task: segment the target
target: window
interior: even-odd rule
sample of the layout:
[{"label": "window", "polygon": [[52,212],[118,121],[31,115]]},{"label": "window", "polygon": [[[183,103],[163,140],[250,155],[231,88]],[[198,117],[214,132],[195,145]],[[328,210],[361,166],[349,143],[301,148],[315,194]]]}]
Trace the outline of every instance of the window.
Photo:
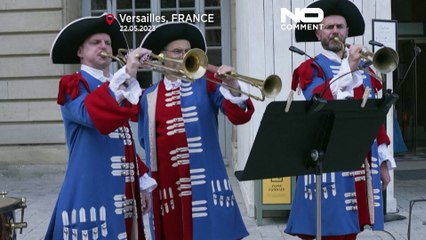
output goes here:
[{"label": "window", "polygon": [[[119,16],[134,16],[149,17],[150,15],[161,16],[170,21],[172,20],[172,14],[185,14],[185,16],[196,14],[213,14],[213,22],[194,22],[205,34],[208,50],[207,52],[210,64],[219,65],[223,62],[229,64],[230,62],[230,41],[229,32],[230,26],[229,5],[229,1],[213,0],[119,0],[83,0],[83,16],[93,15],[92,16],[100,15],[106,12],[114,14],[122,25],[128,28],[133,25],[138,28],[145,26],[161,24],[159,21],[152,22],[140,22],[136,23],[128,22],[122,22]],[[148,31],[126,31],[125,35],[130,48],[134,48],[138,47]],[[145,87],[150,85],[154,78],[154,81],[159,79],[160,75],[145,71],[140,71],[138,75],[141,85]]]},{"label": "window", "polygon": [[[117,18],[119,14],[129,14],[132,16],[145,16],[151,14],[165,18],[170,20],[173,13],[182,14],[213,14],[213,21],[205,23],[201,22],[196,23],[205,35],[207,44],[207,54],[209,59],[209,63],[215,65],[230,64],[231,60],[230,15],[230,0],[82,0],[82,11],[83,16],[100,15],[105,12],[114,14]],[[232,158],[231,129],[230,124],[222,114],[220,114],[219,121],[219,137],[223,155],[226,163]],[[139,71],[137,78],[143,88],[148,86],[157,81],[162,77],[159,73],[148,71]],[[125,34],[130,48],[135,48],[139,46],[147,32],[126,32]],[[141,155],[144,156],[143,150],[137,148]],[[157,21],[151,24],[159,24]]]}]

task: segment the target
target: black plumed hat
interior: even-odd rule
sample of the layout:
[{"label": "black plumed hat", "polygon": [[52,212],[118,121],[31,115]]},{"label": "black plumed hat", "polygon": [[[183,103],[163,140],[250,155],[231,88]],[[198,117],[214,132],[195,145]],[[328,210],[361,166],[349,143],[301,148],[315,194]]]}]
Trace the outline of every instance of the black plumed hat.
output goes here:
[{"label": "black plumed hat", "polygon": [[140,47],[145,48],[151,50],[154,54],[158,54],[171,42],[177,40],[184,39],[189,41],[191,45],[191,48],[199,48],[205,52],[207,51],[207,47],[205,39],[200,29],[195,25],[190,23],[182,22],[169,22],[156,26],[154,31],[149,32],[144,38],[141,43]]},{"label": "black plumed hat", "polygon": [[105,33],[109,35],[111,39],[113,54],[116,55],[119,48],[129,48],[124,34],[120,30],[120,23],[110,14],[104,14],[100,16],[93,16],[80,18],[66,25],[59,33],[53,43],[50,54],[52,62],[56,64],[80,64],[80,58],[76,55],[79,48],[87,38],[94,34],[101,33]]},{"label": "black plumed hat", "polygon": [[[365,23],[362,15],[356,5],[350,1],[346,0],[319,0],[308,5],[307,8],[318,8],[322,9],[324,13],[324,17],[332,15],[339,15],[345,18],[347,26],[349,28],[348,37],[363,35],[365,28]],[[315,34],[315,30],[308,30],[299,28],[295,30],[295,37],[297,42],[305,42],[318,41],[318,40]]]}]

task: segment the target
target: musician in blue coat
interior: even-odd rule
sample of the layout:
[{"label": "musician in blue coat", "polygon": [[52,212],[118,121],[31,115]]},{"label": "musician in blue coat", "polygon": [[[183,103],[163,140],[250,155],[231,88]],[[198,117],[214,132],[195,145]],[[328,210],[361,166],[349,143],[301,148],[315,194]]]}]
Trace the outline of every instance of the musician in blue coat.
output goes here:
[{"label": "musician in blue coat", "polygon": [[[198,79],[191,81],[182,76],[177,76],[167,70],[163,79],[147,89],[142,96],[139,121],[138,136],[147,156],[147,163],[151,170],[152,176],[159,184],[152,194],[153,204],[150,220],[153,240],[235,240],[244,238],[248,234],[238,207],[226,170],[220,148],[218,136],[218,114],[221,110],[233,124],[242,124],[249,121],[254,111],[253,104],[247,96],[227,89],[207,80],[207,77],[216,81],[222,81],[218,77],[232,69],[228,66],[221,66]],[[141,45],[144,48],[150,49],[156,54],[163,53],[166,57],[180,59],[192,48],[197,48],[207,52],[205,39],[199,28],[193,24],[173,22],[160,25],[146,36]],[[237,80],[221,78],[225,82],[244,91],[248,87]],[[181,69],[180,65],[166,61],[166,66]]]},{"label": "musician in blue coat", "polygon": [[45,238],[50,240],[63,239],[145,239],[141,213],[148,211],[150,204],[147,192],[156,186],[156,182],[147,175],[148,169],[135,153],[134,141],[129,123],[130,119],[136,120],[138,113],[137,105],[142,91],[135,77],[138,69],[142,65],[139,57],[147,57],[151,51],[139,48],[130,53],[127,60],[127,65],[117,71],[113,76],[110,71],[111,58],[102,54],[117,54],[118,48],[127,48],[127,43],[117,21],[104,15],[97,17],[87,17],[75,20],[62,29],[53,43],[51,55],[54,64],[82,64],[79,72],[61,77],[57,102],[61,107],[69,153],[68,165],[62,187],[59,194]]},{"label": "musician in blue coat", "polygon": [[[324,50],[317,56],[302,63],[293,73],[292,90],[300,88],[308,101],[316,94],[328,100],[339,99],[361,99],[366,89],[370,89],[369,98],[375,98],[382,87],[381,82],[369,73],[372,69],[360,70],[364,63],[361,58],[361,52],[364,47],[356,44],[351,46],[347,49],[344,43],[347,37],[362,35],[364,31],[364,20],[358,9],[351,1],[343,0],[318,0],[307,7],[323,9],[324,17],[321,28],[317,30],[297,29],[295,33],[298,42],[320,41]],[[324,173],[322,177],[321,190],[321,229],[322,239],[345,240],[356,239],[357,234],[367,227],[371,227],[375,230],[384,230],[382,191],[390,181],[389,170],[396,167],[392,154],[388,150],[386,146],[390,143],[383,125],[378,131],[377,137],[360,169],[353,171]],[[298,177],[293,204],[285,232],[306,239],[313,239],[316,234],[316,214],[315,175],[307,175]]]}]

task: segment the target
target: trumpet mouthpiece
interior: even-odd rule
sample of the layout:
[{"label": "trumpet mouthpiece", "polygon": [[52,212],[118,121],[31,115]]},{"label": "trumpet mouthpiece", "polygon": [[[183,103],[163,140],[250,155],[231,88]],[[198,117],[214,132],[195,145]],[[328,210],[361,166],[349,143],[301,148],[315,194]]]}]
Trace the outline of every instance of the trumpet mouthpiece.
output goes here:
[{"label": "trumpet mouthpiece", "polygon": [[339,37],[335,36],[334,38],[333,36],[333,40],[340,43],[344,43],[343,42]]},{"label": "trumpet mouthpiece", "polygon": [[100,56],[105,57],[110,57],[110,54],[106,53],[108,52],[102,51],[99,53]]}]

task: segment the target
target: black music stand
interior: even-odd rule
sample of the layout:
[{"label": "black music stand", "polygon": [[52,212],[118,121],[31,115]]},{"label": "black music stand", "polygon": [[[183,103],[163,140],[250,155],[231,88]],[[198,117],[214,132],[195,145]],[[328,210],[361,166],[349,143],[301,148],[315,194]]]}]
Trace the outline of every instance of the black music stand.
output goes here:
[{"label": "black music stand", "polygon": [[368,100],[365,107],[361,107],[362,100],[337,100],[328,102],[322,99],[311,101],[294,101],[291,105],[289,112],[285,112],[286,102],[272,102],[267,106],[247,162],[243,171],[236,171],[235,175],[239,181],[311,174],[316,174],[317,239],[321,239],[321,190],[321,176],[324,172],[347,171],[359,168],[362,164],[378,132],[380,125],[384,123],[388,110],[397,99],[397,95],[388,94],[382,99]]}]

